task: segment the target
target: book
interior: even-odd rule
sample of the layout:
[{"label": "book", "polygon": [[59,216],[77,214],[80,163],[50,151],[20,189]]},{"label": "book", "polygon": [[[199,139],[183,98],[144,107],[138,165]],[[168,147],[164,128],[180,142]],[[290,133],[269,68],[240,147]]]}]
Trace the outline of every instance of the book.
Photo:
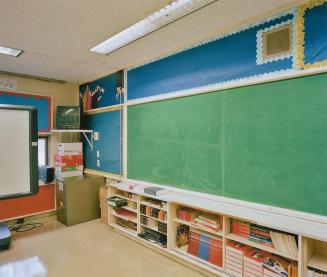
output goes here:
[{"label": "book", "polygon": [[297,236],[289,234],[276,231],[270,231],[271,238],[274,245],[277,250],[285,254],[287,254],[295,257],[298,256]]},{"label": "book", "polygon": [[156,196],[164,194],[166,192],[163,188],[157,187],[145,187],[144,189],[144,193],[147,194]]},{"label": "book", "polygon": [[244,255],[244,261],[248,262],[249,263],[260,267],[262,266],[264,261],[267,255],[268,257],[269,255],[269,254],[260,249],[252,248],[251,250]]},{"label": "book", "polygon": [[211,238],[205,235],[201,234],[200,233],[199,244],[198,250],[198,254],[197,256],[202,259],[206,261],[208,261],[209,257],[210,239]]},{"label": "book", "polygon": [[267,269],[280,275],[281,276],[289,277],[288,276],[288,268],[290,264],[290,261],[286,260],[286,259],[276,255],[271,255],[267,257],[266,257],[263,262],[263,266]]},{"label": "book", "polygon": [[218,231],[221,230],[222,227],[220,219],[220,216],[215,215],[211,214],[206,214],[204,215],[199,215],[199,216],[194,218],[193,222],[195,225],[210,229],[214,231]]},{"label": "book", "polygon": [[187,253],[191,254],[192,255],[197,256],[198,254],[199,244],[200,234],[193,231],[191,231],[190,234],[189,245],[188,243]]},{"label": "book", "polygon": [[307,269],[307,276],[305,277],[317,277],[315,276],[323,277],[327,277],[327,272],[325,271],[319,270],[315,268],[309,267]]},{"label": "book", "polygon": [[177,218],[190,222],[194,221],[201,213],[200,211],[189,208],[178,208],[177,211]]},{"label": "book", "polygon": [[220,267],[222,267],[222,240],[220,239],[210,238],[209,256],[208,261],[211,263]]},{"label": "book", "polygon": [[232,241],[228,243],[226,247],[226,251],[229,251],[234,252],[242,256],[248,251],[252,248],[251,247],[238,242]]}]

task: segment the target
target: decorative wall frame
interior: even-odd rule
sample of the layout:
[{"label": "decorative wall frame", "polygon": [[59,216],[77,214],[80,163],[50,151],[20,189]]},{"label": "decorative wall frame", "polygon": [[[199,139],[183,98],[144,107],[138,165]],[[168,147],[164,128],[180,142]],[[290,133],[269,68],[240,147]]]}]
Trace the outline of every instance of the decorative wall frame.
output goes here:
[{"label": "decorative wall frame", "polygon": [[[294,26],[294,20],[292,19],[269,27],[258,31],[256,36],[257,38],[257,50],[256,61],[257,65],[260,65],[266,63],[284,59],[292,57],[294,54],[294,40],[295,42],[294,33],[295,35]],[[290,26],[290,51],[287,51],[287,53],[282,53],[278,55],[268,58],[270,57],[265,57],[264,50],[265,45],[264,40],[264,35],[269,32],[274,31],[287,26]]]},{"label": "decorative wall frame", "polygon": [[297,52],[296,59],[296,64],[299,69],[308,69],[312,68],[317,67],[327,66],[327,59],[322,61],[318,61],[313,63],[305,63],[305,25],[304,18],[306,11],[322,5],[326,3],[327,3],[327,0],[312,0],[310,1],[305,3],[300,6],[299,5],[297,16],[297,31],[296,54]]}]

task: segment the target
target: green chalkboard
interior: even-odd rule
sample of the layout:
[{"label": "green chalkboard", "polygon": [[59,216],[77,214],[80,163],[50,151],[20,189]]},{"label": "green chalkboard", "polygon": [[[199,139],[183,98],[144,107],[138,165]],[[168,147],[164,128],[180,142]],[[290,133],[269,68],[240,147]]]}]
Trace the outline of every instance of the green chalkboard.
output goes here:
[{"label": "green chalkboard", "polygon": [[217,194],[222,192],[220,152],[221,147],[220,143],[221,129],[220,112],[221,98],[219,94],[214,93],[202,95],[133,106],[128,107],[128,178],[142,180],[163,184],[167,184],[181,188]]},{"label": "green chalkboard", "polygon": [[327,74],[316,75],[232,89],[200,95],[128,107],[128,177],[212,194],[221,195],[238,199],[318,214],[327,215]]},{"label": "green chalkboard", "polygon": [[327,215],[327,79],[327,75],[323,74],[263,84],[230,90],[224,93],[224,117],[224,142],[223,161],[225,170],[223,184],[223,195],[260,203],[320,214]]}]

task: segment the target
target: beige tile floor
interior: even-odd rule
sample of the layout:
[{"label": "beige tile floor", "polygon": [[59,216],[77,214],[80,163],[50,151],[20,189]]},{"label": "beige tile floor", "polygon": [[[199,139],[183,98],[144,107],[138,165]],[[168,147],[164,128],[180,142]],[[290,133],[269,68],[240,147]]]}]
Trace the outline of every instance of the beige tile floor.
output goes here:
[{"label": "beige tile floor", "polygon": [[131,276],[142,277],[152,276],[157,277],[203,277],[204,275],[185,266],[171,259],[118,234],[102,223],[98,220],[93,221],[69,227],[59,224],[54,217],[40,219],[35,221],[44,223],[43,227],[24,233],[14,233],[12,244],[10,250],[0,252],[0,265],[11,261],[15,261],[35,256],[39,256],[48,268],[48,277],[81,277],[85,276],[90,277],[127,277]]}]

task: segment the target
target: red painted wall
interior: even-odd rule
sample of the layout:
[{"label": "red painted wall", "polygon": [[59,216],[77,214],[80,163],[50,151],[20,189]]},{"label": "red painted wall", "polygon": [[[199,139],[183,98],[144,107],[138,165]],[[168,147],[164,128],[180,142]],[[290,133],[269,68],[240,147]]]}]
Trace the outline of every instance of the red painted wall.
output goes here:
[{"label": "red painted wall", "polygon": [[4,200],[0,200],[0,220],[4,220],[19,217],[23,217],[23,216],[41,212],[55,209],[55,184],[50,184],[48,185],[40,186],[38,195],[20,198]]}]

